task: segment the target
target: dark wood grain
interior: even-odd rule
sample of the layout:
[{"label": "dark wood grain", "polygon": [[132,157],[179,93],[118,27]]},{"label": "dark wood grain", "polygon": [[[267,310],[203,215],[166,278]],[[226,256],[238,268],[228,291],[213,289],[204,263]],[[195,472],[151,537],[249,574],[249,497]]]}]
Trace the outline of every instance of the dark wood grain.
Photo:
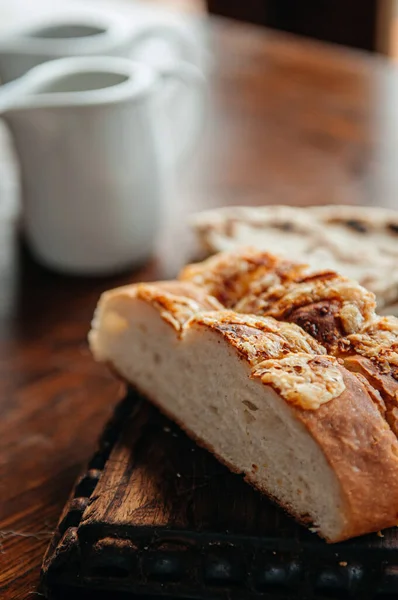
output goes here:
[{"label": "dark wood grain", "polygon": [[131,388],[105,429],[97,451],[77,483],[61,516],[58,527],[43,561],[42,588],[51,599],[59,600],[60,590],[107,591],[116,599],[121,592],[130,593],[132,598],[141,593],[172,598],[247,600],[268,599],[293,600],[353,597],[363,600],[392,600],[398,588],[398,532],[393,528],[385,531],[383,538],[373,534],[330,546],[293,521],[266,498],[247,485],[241,476],[232,473],[205,450],[201,448]]},{"label": "dark wood grain", "polygon": [[398,183],[398,80],[396,67],[382,59],[336,49],[237,24],[219,23],[210,28],[210,42],[214,58],[210,77],[208,125],[192,161],[181,172],[179,183],[168,204],[159,248],[152,263],[134,273],[108,280],[73,279],[55,275],[35,266],[19,243],[15,222],[7,211],[9,188],[6,180],[0,182],[0,542],[0,599],[15,600],[35,597],[41,560],[73,482],[94,449],[97,437],[123,391],[104,369],[91,362],[86,343],[86,333],[98,295],[103,289],[129,281],[171,277],[191,255],[192,247],[184,219],[194,210],[228,204],[293,203],[362,203],[396,207]]}]

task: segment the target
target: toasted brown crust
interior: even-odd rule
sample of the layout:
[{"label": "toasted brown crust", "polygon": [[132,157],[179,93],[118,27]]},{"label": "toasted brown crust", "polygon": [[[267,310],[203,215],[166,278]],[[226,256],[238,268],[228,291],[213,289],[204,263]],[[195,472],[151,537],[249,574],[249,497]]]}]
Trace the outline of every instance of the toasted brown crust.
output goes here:
[{"label": "toasted brown crust", "polygon": [[357,333],[346,337],[339,342],[339,351],[343,354],[359,354],[369,358],[384,366],[384,371],[387,372],[387,365],[389,365],[388,370],[394,374],[394,370],[398,368],[398,318],[390,316],[391,317],[375,317],[367,326]]},{"label": "toasted brown crust", "polygon": [[[217,298],[225,308],[233,308],[244,297],[251,292],[257,294],[277,285],[285,285],[295,281],[307,271],[307,266],[280,259],[274,255],[249,248],[246,248],[234,253],[220,253],[200,263],[189,265],[183,269],[179,275],[181,281],[189,281],[207,290],[207,292]],[[253,313],[256,311],[244,311]]]},{"label": "toasted brown crust", "polygon": [[222,310],[223,306],[212,296],[208,294],[206,290],[195,285],[189,282],[184,282],[178,281],[164,281],[134,284],[115,289],[105,293],[99,304],[100,307],[103,302],[114,297],[137,298],[144,301],[153,306],[158,310],[162,318],[170,324],[177,332],[181,332],[184,325],[191,317],[200,312]]},{"label": "toasted brown crust", "polygon": [[340,482],[348,503],[350,514],[346,528],[340,539],[347,538],[398,524],[398,442],[367,392],[360,380],[346,370],[342,368],[346,389],[338,398],[314,411],[299,411],[298,416],[322,449],[324,454]]},{"label": "toasted brown crust", "polygon": [[289,321],[296,324],[326,347],[333,348],[344,335],[343,327],[339,318],[340,303],[334,300],[324,300],[319,302],[315,302],[310,305],[293,308],[289,315]]},{"label": "toasted brown crust", "polygon": [[341,339],[335,353],[344,360],[346,368],[365,377],[371,386],[380,393],[386,406],[385,417],[394,433],[398,436],[398,319],[394,317],[377,317],[372,323],[361,332]]},{"label": "toasted brown crust", "polygon": [[[331,340],[329,346],[334,346],[341,334],[348,335],[359,331],[374,318],[375,301],[374,296],[356,283],[348,280],[334,273],[326,272],[321,272],[286,285],[273,287],[260,294],[250,292],[234,307],[238,311],[247,312],[272,316],[278,319],[287,321],[294,322],[294,317],[309,321],[311,319],[317,326],[315,338],[322,343]],[[320,303],[324,303],[323,308],[329,304],[328,319],[324,319],[320,328],[321,319],[317,318],[317,309]]]},{"label": "toasted brown crust", "polygon": [[137,297],[150,303],[158,309],[162,317],[175,327],[176,331],[180,331],[188,319],[199,312],[219,310],[223,308],[218,301],[204,290],[188,282],[169,281],[167,282],[158,282],[154,284],[137,284],[136,293]]},{"label": "toasted brown crust", "polygon": [[310,272],[306,265],[296,264],[279,258],[268,253],[246,248],[236,252],[219,254],[197,265],[190,265],[183,270],[180,276],[181,280],[190,281],[203,287],[226,307],[231,308],[238,312],[274,317],[279,320],[297,323],[328,349],[332,350],[342,336],[356,333],[372,321],[375,316],[375,299],[373,294],[354,282],[331,271]]},{"label": "toasted brown crust", "polygon": [[384,403],[385,407],[384,416],[394,433],[398,438],[398,381],[388,373],[382,373],[378,365],[369,359],[362,356],[349,356],[343,359],[345,367],[350,371],[357,374],[361,374],[368,382],[370,386],[379,393]]},{"label": "toasted brown crust", "polygon": [[302,352],[315,355],[326,354],[326,350],[310,336],[304,332],[296,325],[289,323],[279,322],[272,318],[247,315],[225,310],[195,316],[186,326],[192,326],[194,321],[197,325],[202,324],[223,334],[233,346],[243,353],[252,365],[266,359],[281,358],[291,353]]}]

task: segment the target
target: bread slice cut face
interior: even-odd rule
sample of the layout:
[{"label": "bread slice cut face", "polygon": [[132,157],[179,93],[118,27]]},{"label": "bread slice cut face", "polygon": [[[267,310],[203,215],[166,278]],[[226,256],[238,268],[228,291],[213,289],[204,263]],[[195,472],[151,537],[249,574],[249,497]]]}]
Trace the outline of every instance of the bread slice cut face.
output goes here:
[{"label": "bread slice cut face", "polygon": [[333,542],[394,525],[398,522],[398,441],[382,414],[366,381],[346,369],[338,358],[326,354],[325,348],[295,324],[280,322],[273,318],[242,314],[224,308],[221,302],[190,280],[133,285],[104,293],[98,305],[88,340],[95,358],[107,364],[124,380],[131,384],[232,470],[243,474],[250,483],[276,501],[301,522],[311,524],[322,537]]}]

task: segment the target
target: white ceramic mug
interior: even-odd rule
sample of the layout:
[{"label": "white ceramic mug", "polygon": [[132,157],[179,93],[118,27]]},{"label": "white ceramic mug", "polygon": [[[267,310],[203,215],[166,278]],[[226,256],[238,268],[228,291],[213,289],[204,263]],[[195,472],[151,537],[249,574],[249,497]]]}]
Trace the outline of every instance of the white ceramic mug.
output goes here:
[{"label": "white ceramic mug", "polygon": [[[198,111],[184,123],[170,105],[164,110],[170,83],[195,88],[203,83],[200,72],[190,65],[177,64],[168,71],[162,73],[146,65],[121,58],[109,57],[76,57],[48,62],[34,68],[24,76],[9,84],[0,96],[0,115],[7,123],[13,137],[21,168],[25,233],[32,251],[39,261],[52,268],[69,273],[101,275],[114,273],[141,263],[152,253],[161,218],[165,179],[165,158],[160,140],[166,136],[166,153],[176,158],[193,138],[198,128]],[[168,134],[162,120],[166,115],[169,122]],[[171,124],[175,122],[175,135]]]},{"label": "white ceramic mug", "polygon": [[19,77],[38,64],[63,57],[100,55],[128,57],[132,59],[142,60],[146,47],[152,42],[161,42],[174,60],[183,60],[188,63],[197,64],[198,47],[196,43],[182,27],[172,20],[155,21],[127,15],[114,10],[91,9],[87,7],[76,9],[39,18],[26,24],[20,24],[0,36],[0,81],[5,84]]}]

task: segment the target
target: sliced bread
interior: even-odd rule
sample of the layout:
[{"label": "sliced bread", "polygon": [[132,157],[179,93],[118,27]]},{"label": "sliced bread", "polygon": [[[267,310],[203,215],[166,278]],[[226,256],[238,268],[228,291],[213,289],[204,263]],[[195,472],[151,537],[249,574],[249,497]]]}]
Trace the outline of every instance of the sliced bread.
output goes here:
[{"label": "sliced bread", "polygon": [[205,287],[188,281],[132,285],[105,293],[98,304],[89,338],[90,345],[95,358],[109,365],[123,379],[135,387],[194,438],[234,471],[244,474],[249,482],[275,500],[300,521],[312,525],[323,538],[333,542],[394,525],[398,522],[398,441],[381,412],[377,393],[362,376],[348,370],[309,334],[294,324],[279,322],[275,318],[241,314],[223,308],[223,302],[206,293]]}]

